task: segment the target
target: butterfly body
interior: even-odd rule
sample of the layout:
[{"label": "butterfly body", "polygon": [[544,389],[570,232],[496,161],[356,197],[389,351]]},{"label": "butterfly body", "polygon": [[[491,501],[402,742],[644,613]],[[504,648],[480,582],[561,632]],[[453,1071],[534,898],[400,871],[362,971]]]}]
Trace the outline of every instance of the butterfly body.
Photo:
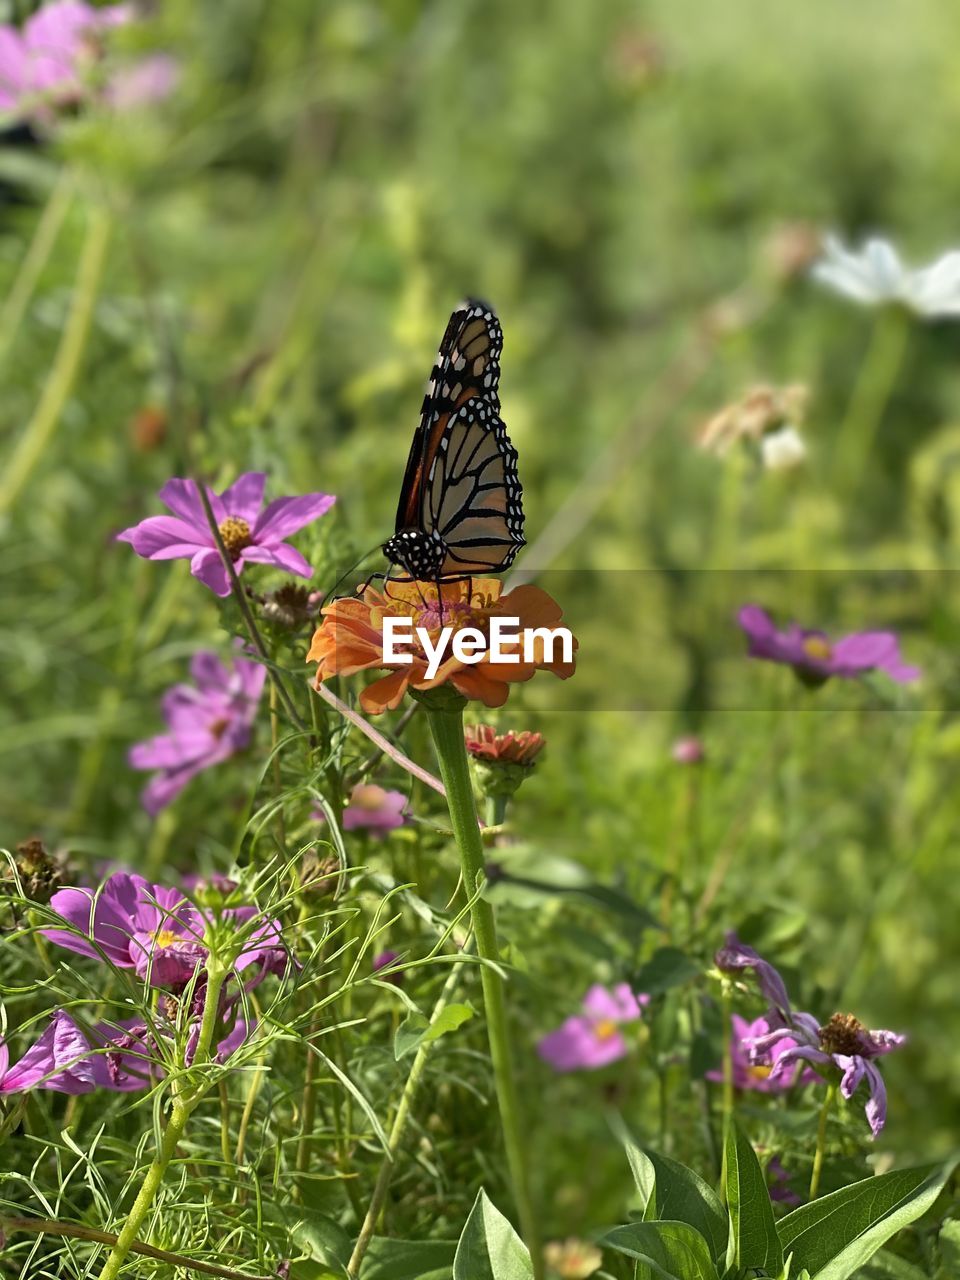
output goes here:
[{"label": "butterfly body", "polygon": [[522,493],[517,470],[517,453],[511,444],[499,411],[499,360],[503,334],[495,312],[485,303],[469,299],[453,312],[443,338],[425,397],[404,476],[394,534],[382,547],[388,560],[413,578],[434,581],[502,571],[509,566],[524,543]]}]

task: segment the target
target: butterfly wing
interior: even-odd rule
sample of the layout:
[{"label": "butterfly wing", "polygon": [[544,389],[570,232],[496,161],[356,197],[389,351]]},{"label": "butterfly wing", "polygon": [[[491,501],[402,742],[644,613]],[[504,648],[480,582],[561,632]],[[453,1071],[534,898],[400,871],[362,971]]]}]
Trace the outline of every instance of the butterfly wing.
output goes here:
[{"label": "butterfly wing", "polygon": [[499,358],[502,347],[502,329],[494,311],[484,302],[469,299],[453,312],[441,343],[407,464],[398,508],[396,530],[418,529],[429,535],[438,533],[448,548],[441,576],[498,571],[509,566],[523,542],[522,492],[517,471],[517,458],[499,414]]}]

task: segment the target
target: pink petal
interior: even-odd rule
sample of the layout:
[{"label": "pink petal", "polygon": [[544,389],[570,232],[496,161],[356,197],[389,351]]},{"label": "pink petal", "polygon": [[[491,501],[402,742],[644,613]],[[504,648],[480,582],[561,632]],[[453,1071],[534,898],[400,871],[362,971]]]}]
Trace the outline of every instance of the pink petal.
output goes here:
[{"label": "pink petal", "polygon": [[313,568],[294,547],[281,543],[267,546],[256,545],[245,548],[241,554],[241,561],[270,565],[283,570],[307,578],[313,577]]},{"label": "pink petal", "polygon": [[[203,541],[212,541],[212,535],[197,485],[192,479],[172,478],[159,491],[158,497],[172,512],[204,535]],[[216,521],[221,524],[226,515],[219,497],[209,488],[207,490]]]},{"label": "pink petal", "polygon": [[259,544],[280,542],[327,512],[336,501],[336,496],[318,492],[296,497],[288,497],[276,499],[270,503],[260,516],[254,529],[254,538]]},{"label": "pink petal", "polygon": [[257,520],[262,504],[266,478],[266,473],[243,473],[237,481],[222,493],[220,499],[226,515],[245,520],[253,528]]},{"label": "pink petal", "polygon": [[177,518],[166,516],[154,516],[147,519],[117,535],[117,541],[128,542],[139,556],[154,560],[166,560],[176,558],[190,558],[201,548],[210,547],[213,542],[212,535],[203,536],[203,532]]},{"label": "pink petal", "polygon": [[19,33],[9,26],[0,26],[0,104],[6,109],[12,108],[28,84],[29,69],[28,56]]},{"label": "pink petal", "polygon": [[[199,551],[194,556],[191,563],[191,574],[201,581],[220,597],[230,596],[231,584],[229,576],[220,556],[219,549],[213,548]],[[236,567],[239,573],[241,567],[239,562]]]},{"label": "pink petal", "polygon": [[213,690],[228,693],[230,684],[230,673],[216,653],[207,651],[196,652],[192,659],[190,669],[191,675],[199,689],[203,692]]}]

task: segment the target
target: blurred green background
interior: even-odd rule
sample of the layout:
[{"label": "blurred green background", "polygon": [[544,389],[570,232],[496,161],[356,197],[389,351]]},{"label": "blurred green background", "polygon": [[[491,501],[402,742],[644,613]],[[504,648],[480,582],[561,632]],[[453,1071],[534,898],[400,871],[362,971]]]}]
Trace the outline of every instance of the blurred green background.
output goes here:
[{"label": "blurred green background", "polygon": [[[0,311],[1,417],[8,457],[48,384],[91,226],[111,234],[82,363],[52,434],[1,529],[2,835],[9,845],[36,832],[91,859],[223,862],[247,774],[201,778],[157,827],[137,805],[142,780],[124,765],[130,742],[159,729],[158,699],[199,645],[218,641],[216,602],[178,565],[146,565],[112,537],[158,507],[153,493],[187,465],[186,443],[217,487],[244,470],[267,470],[270,495],[324,489],[340,495],[336,513],[297,541],[327,575],[319,590],[392,531],[396,492],[434,351],[451,307],[467,292],[490,299],[504,323],[502,411],[519,452],[531,544],[561,511],[561,533],[518,568],[580,571],[542,580],[572,613],[593,618],[582,678],[616,690],[619,659],[671,694],[645,715],[598,693],[596,709],[562,710],[549,676],[513,696],[499,723],[545,732],[550,752],[514,814],[519,833],[544,853],[566,854],[652,900],[676,854],[683,787],[668,750],[673,735],[696,728],[707,742],[692,883],[721,885],[697,924],[705,951],[742,921],[797,977],[803,995],[911,1033],[910,1049],[888,1063],[892,1118],[881,1147],[918,1160],[955,1145],[960,1108],[957,1005],[959,603],[951,575],[960,546],[960,332],[954,323],[912,324],[895,368],[883,355],[882,319],[813,285],[787,251],[825,230],[887,233],[920,263],[960,241],[960,13],[933,0],[881,0],[871,5],[735,3],[388,3],[231,0],[205,6],[176,0],[121,37],[127,50],[168,49],[182,63],[181,85],[167,102],[146,110],[68,118],[41,145],[1,149],[0,290],[7,299],[50,201],[63,220],[23,313]],[[703,607],[710,572],[772,570],[762,602],[824,628],[893,623],[926,677],[900,697],[829,685],[812,701],[782,673],[740,658],[732,574],[717,578],[723,609]],[[789,473],[766,473],[740,450],[721,460],[694,447],[702,422],[758,382],[808,385],[807,464]],[[570,1011],[571,964],[587,979],[593,957],[572,960],[563,915],[537,921],[539,993],[527,1012],[539,1031]],[[585,1141],[611,1145],[599,1112],[560,1132],[549,1114],[533,1136],[574,1222]],[[915,571],[907,585],[865,595],[872,614],[861,616],[858,573],[873,569]],[[727,710],[712,710],[710,692],[720,676],[737,690]],[[845,451],[874,434],[862,468],[845,473]]]}]

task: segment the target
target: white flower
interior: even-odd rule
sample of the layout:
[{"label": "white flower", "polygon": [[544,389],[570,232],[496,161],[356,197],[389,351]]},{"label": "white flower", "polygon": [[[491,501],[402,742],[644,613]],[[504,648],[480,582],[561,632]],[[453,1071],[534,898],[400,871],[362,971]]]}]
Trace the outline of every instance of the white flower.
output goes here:
[{"label": "white flower", "polygon": [[925,268],[913,269],[905,266],[891,242],[877,238],[868,240],[859,252],[847,250],[834,235],[825,239],[825,254],[811,271],[815,279],[865,306],[898,302],[920,315],[930,318],[960,315],[960,251],[950,251]]},{"label": "white flower", "polygon": [[806,459],[807,449],[803,438],[794,426],[788,423],[777,430],[766,434],[760,440],[761,455],[764,467],[769,470],[787,470],[800,464]]}]

